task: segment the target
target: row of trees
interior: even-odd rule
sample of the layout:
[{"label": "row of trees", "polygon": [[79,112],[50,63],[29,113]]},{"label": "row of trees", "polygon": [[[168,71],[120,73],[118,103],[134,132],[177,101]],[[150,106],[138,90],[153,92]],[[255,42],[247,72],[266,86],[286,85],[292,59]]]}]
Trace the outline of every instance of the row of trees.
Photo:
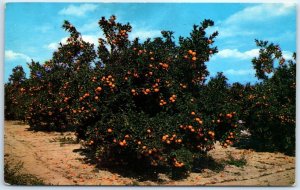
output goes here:
[{"label": "row of trees", "polygon": [[219,141],[223,147],[232,145],[241,129],[241,120],[245,122],[253,137],[263,144],[267,144],[284,152],[293,153],[295,148],[295,61],[285,61],[278,46],[262,41],[256,42],[260,49],[259,57],[253,59],[253,65],[256,70],[256,76],[263,81],[254,85],[236,83],[229,85],[225,76],[221,73],[206,82],[209,72],[205,64],[218,50],[213,44],[218,32],[207,35],[206,29],[214,24],[212,20],[205,20],[199,25],[194,25],[189,37],[180,37],[176,44],[172,32],[162,30],[162,36],[142,42],[137,38],[131,42],[127,37],[132,28],[129,23],[125,24],[118,23],[114,15],[107,19],[103,17],[98,23],[106,38],[99,38],[99,45],[96,50],[95,45],[84,41],[74,26],[66,20],[62,27],[70,33],[66,44],[61,44],[50,60],[42,64],[33,61],[29,63],[30,77],[26,78],[22,67],[16,67],[5,86],[5,119],[25,120],[33,130],[56,131],[74,130],[78,138],[85,141],[86,148],[94,151],[96,159],[121,164],[139,164],[153,168],[166,168],[175,173],[185,173],[191,170],[195,159],[200,158],[214,147],[214,142]]}]

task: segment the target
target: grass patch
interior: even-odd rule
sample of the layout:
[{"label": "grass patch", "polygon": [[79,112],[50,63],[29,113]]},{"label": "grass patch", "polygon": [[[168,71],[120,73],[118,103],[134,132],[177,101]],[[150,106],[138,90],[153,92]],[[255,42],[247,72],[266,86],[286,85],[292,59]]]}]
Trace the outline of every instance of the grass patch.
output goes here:
[{"label": "grass patch", "polygon": [[242,167],[246,165],[247,163],[247,161],[244,154],[241,154],[243,155],[239,158],[237,158],[233,157],[231,153],[229,153],[228,155],[227,153],[228,160],[225,161],[226,164],[233,165],[237,167]]},{"label": "grass patch", "polygon": [[192,169],[193,172],[202,172],[203,169],[208,169],[214,172],[216,172],[218,173],[224,170],[225,164],[224,162],[216,161],[212,156],[206,155],[204,155],[198,158],[194,161],[194,167]]},{"label": "grass patch", "polygon": [[62,136],[64,137],[57,137],[50,140],[50,142],[60,142],[60,145],[69,144],[76,144],[78,143],[77,139],[76,139],[72,137]]},{"label": "grass patch", "polygon": [[4,169],[4,178],[5,182],[11,185],[46,185],[42,180],[31,174],[24,174],[19,171],[23,168],[23,164],[24,163],[20,162],[14,166],[10,166],[11,163],[9,162],[5,162]]},{"label": "grass patch", "polygon": [[140,186],[139,182],[135,181],[132,182],[127,184],[125,185],[127,186]]}]

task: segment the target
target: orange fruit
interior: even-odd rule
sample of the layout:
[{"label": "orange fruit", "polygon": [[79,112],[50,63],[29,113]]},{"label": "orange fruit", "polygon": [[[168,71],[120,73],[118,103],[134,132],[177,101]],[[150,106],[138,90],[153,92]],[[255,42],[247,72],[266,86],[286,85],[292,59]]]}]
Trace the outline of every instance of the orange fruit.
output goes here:
[{"label": "orange fruit", "polygon": [[107,132],[111,133],[112,131],[112,129],[110,128],[106,130],[108,131]]},{"label": "orange fruit", "polygon": [[103,89],[101,87],[97,87],[96,90],[97,91],[101,91]]}]

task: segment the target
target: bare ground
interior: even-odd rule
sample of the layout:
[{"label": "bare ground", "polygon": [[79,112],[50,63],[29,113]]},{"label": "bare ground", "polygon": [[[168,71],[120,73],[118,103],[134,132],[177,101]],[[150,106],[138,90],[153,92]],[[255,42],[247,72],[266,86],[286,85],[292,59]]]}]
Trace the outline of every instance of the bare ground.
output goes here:
[{"label": "bare ground", "polygon": [[217,171],[206,169],[198,173],[191,173],[186,179],[180,180],[172,180],[164,175],[159,175],[161,180],[157,181],[146,180],[140,181],[133,177],[123,176],[119,173],[115,173],[111,171],[97,168],[92,164],[85,162],[85,157],[80,153],[82,149],[80,144],[62,144],[54,139],[65,137],[74,137],[74,133],[42,132],[34,132],[28,130],[29,126],[13,121],[5,121],[5,133],[4,137],[5,145],[4,150],[5,158],[11,161],[10,163],[16,163],[20,161],[24,163],[24,167],[22,172],[33,174],[40,178],[46,183],[54,185],[168,185],[172,186],[179,185],[188,186],[186,185],[209,186],[292,186],[295,182],[295,157],[291,157],[280,153],[256,152],[252,150],[239,149],[232,147],[224,149],[217,144],[215,149],[208,153],[218,162],[223,162],[227,159],[229,154],[236,158],[244,156],[247,162],[245,166],[239,167],[227,164],[224,169]]}]

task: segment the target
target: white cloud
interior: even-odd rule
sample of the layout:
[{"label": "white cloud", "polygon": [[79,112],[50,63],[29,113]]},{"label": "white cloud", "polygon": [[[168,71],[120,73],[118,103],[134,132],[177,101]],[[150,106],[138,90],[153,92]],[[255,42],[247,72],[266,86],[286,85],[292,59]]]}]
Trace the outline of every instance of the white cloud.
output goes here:
[{"label": "white cloud", "polygon": [[296,4],[290,3],[284,3],[286,4],[278,3],[264,3],[266,4],[262,4],[254,6],[248,7],[232,15],[227,19],[225,21],[224,25],[231,24],[235,24],[238,22],[246,22],[250,21],[252,22],[265,21],[265,20],[280,16],[283,16],[288,14],[294,9]]},{"label": "white cloud", "polygon": [[6,50],[5,53],[5,59],[8,60],[15,60],[22,59],[27,61],[27,62],[31,61],[31,58],[28,56],[22,53],[18,53],[11,50]]},{"label": "white cloud", "polygon": [[62,43],[62,44],[66,44],[68,37],[65,37],[63,38],[58,42],[53,42],[49,44],[44,46],[44,48],[45,48],[49,50],[57,50],[59,46],[59,42]]},{"label": "white cloud", "polygon": [[51,43],[45,46],[44,47],[50,50],[56,50],[58,47],[58,43],[52,42],[54,43]]},{"label": "white cloud", "polygon": [[143,41],[147,39],[148,38],[152,38],[161,36],[161,31],[157,30],[150,30],[142,29],[139,29],[135,30],[133,32],[129,33],[129,39],[132,40],[136,38],[137,37],[141,40]]},{"label": "white cloud", "polygon": [[94,4],[83,4],[78,6],[72,5],[67,6],[69,7],[62,9],[63,10],[59,11],[59,14],[64,15],[80,16],[84,16],[87,12],[90,12],[95,11],[98,6]]},{"label": "white cloud", "polygon": [[224,73],[226,75],[253,75],[255,74],[255,70],[251,69],[242,69],[238,70],[230,69],[229,70],[225,70]]},{"label": "white cloud", "polygon": [[52,28],[53,30],[53,26],[49,25],[50,24],[46,24],[41,26],[36,26],[36,28],[35,28],[38,32],[45,33],[49,32]]},{"label": "white cloud", "polygon": [[[68,37],[65,37],[63,38],[58,42],[53,42],[49,44],[44,46],[44,48],[48,49],[49,50],[57,50],[59,46],[59,42],[62,43],[62,44],[66,44],[67,42]],[[82,37],[83,41],[88,42],[95,45],[96,47],[98,44],[98,36],[94,35],[82,35]]]},{"label": "white cloud", "polygon": [[218,30],[219,34],[220,39],[221,38],[232,37],[244,36],[242,37],[248,36],[255,35],[255,31],[251,30],[245,30],[241,29],[238,25],[232,25],[229,27],[222,27]]},{"label": "white cloud", "polygon": [[82,35],[82,39],[85,41],[95,45],[98,45],[98,36],[94,35]]},{"label": "white cloud", "polygon": [[[259,54],[259,49],[253,49],[246,51],[242,52],[237,49],[222,49],[224,50],[220,50],[214,58],[213,56],[213,59],[220,58],[224,58],[237,59],[244,60],[251,59],[258,56]],[[293,52],[287,51],[282,51],[282,56],[286,59],[293,59]]]},{"label": "white cloud", "polygon": [[289,60],[293,59],[293,53],[288,51],[282,51],[282,55],[285,59]]},{"label": "white cloud", "polygon": [[215,27],[212,28],[219,31],[219,38],[237,37],[240,36],[244,37],[247,36],[252,36],[256,34],[256,30],[254,29],[249,30],[249,28],[244,26],[248,26],[252,23],[263,22],[273,19],[276,17],[284,16],[290,14],[296,8],[296,4],[290,3],[265,3],[257,5],[248,7],[244,9],[233,14],[225,20],[221,22],[217,22]]},{"label": "white cloud", "polygon": [[83,26],[79,27],[78,31],[82,33],[88,32],[92,32],[90,31],[94,32],[100,30],[99,27],[97,20],[96,22],[92,22],[84,24]]},{"label": "white cloud", "polygon": [[220,50],[217,54],[216,57],[223,58],[228,58],[232,59],[232,58],[245,60],[246,59],[250,59],[256,57],[254,56],[258,56],[259,50],[260,49],[253,49],[243,52],[242,52],[237,49],[222,49],[224,50]]}]

